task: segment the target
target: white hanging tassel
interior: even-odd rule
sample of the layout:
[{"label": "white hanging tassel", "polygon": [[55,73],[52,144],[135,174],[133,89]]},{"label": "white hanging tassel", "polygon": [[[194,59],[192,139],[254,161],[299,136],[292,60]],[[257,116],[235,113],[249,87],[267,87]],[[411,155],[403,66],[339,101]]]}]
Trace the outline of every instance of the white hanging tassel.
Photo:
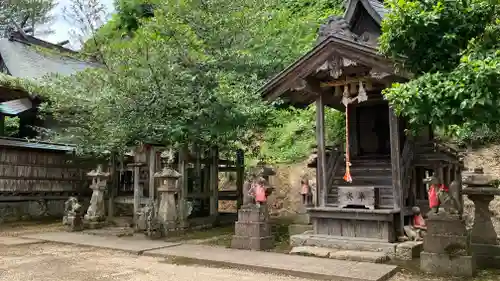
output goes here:
[{"label": "white hanging tassel", "polygon": [[351,101],[351,99],[349,97],[349,91],[347,83],[345,86],[344,84],[344,90],[342,100],[342,102],[346,108],[348,105]]},{"label": "white hanging tassel", "polygon": [[367,94],[363,86],[363,85],[362,81],[359,81],[359,88],[358,95],[357,100],[358,98],[358,103],[360,103],[366,101],[368,98]]}]

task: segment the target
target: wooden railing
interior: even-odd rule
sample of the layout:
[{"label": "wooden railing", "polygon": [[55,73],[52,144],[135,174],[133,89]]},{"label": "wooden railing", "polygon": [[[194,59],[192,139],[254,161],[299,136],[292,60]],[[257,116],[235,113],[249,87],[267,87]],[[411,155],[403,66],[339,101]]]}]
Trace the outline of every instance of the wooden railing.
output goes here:
[{"label": "wooden railing", "polygon": [[326,195],[325,202],[327,204],[332,204],[332,202],[329,203],[328,197],[333,197],[336,205],[338,198],[337,190],[333,186],[334,180],[337,172],[340,166],[344,159],[344,155],[343,151],[342,146],[336,145],[331,148],[328,155],[327,162],[326,171],[327,185],[325,188],[325,197]]}]

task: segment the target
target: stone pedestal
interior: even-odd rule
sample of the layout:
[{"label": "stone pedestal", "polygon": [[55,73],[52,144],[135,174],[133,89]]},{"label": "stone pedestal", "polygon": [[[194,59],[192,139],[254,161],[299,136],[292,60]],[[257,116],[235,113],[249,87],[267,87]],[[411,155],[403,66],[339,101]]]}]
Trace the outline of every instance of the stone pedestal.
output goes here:
[{"label": "stone pedestal", "polygon": [[252,205],[248,205],[242,207],[238,212],[238,220],[235,224],[235,236],[234,234],[230,247],[238,249],[261,250],[265,250],[273,248],[274,240],[271,231],[271,226],[268,221],[269,217],[267,206],[263,205],[260,208]]},{"label": "stone pedestal", "polygon": [[299,209],[293,224],[290,225],[288,231],[289,229],[289,234],[290,236],[300,234],[302,234],[307,231],[312,231],[313,229],[310,219],[310,217],[308,213],[307,212],[306,206],[302,205]]},{"label": "stone pedestal", "polygon": [[424,238],[423,251],[421,254],[421,270],[428,273],[451,276],[465,276],[469,277],[474,275],[476,271],[476,266],[475,257],[471,254],[470,240],[465,227],[465,222],[460,215],[452,215],[445,213],[431,214],[427,220],[427,233]]},{"label": "stone pedestal", "polygon": [[65,214],[63,218],[63,225],[65,225],[67,230],[71,232],[76,231],[81,231],[84,229],[83,218],[83,211],[81,205],[76,197],[70,197],[65,203]]},{"label": "stone pedestal", "polygon": [[96,170],[91,171],[86,175],[92,178],[92,183],[90,187],[93,191],[89,207],[85,216],[85,224],[90,228],[99,228],[103,226],[105,218],[105,208],[104,193],[107,187],[107,180],[110,174],[102,171],[102,167],[103,166],[99,165]]},{"label": "stone pedestal", "polygon": [[494,186],[494,180],[490,175],[484,174],[481,168],[479,168],[463,173],[463,182],[467,188],[463,188],[463,193],[467,195],[469,199],[473,201],[475,209],[474,222],[471,232],[471,238],[472,248],[477,260],[477,266],[480,268],[500,268],[500,246],[497,241],[497,235],[492,222],[491,213],[489,209],[489,203],[493,200],[495,195],[500,195],[500,189]]},{"label": "stone pedestal", "polygon": [[162,225],[162,229],[166,232],[171,229],[175,229],[177,227],[177,223],[179,215],[178,209],[178,205],[176,201],[176,195],[179,191],[177,184],[177,180],[182,176],[176,171],[170,168],[166,167],[160,172],[155,173],[154,177],[161,180],[161,183],[158,189],[157,188],[159,201],[157,214],[158,222]]}]

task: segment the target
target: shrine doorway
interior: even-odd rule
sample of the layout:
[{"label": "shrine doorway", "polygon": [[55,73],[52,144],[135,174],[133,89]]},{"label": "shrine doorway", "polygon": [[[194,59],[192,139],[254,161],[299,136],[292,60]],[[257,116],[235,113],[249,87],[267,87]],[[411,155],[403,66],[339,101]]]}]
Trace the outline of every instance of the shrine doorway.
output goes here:
[{"label": "shrine doorway", "polygon": [[388,103],[382,103],[380,104],[361,106],[357,107],[356,114],[357,124],[356,124],[358,143],[358,156],[386,156],[390,155],[390,145],[389,112]]}]

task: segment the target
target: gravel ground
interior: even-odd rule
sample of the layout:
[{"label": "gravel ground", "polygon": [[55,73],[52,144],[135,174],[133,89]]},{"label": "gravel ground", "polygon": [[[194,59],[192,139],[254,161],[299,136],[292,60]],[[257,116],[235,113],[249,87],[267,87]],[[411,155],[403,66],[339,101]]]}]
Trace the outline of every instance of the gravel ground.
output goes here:
[{"label": "gravel ground", "polygon": [[197,280],[216,281],[232,281],[236,280],[243,281],[307,281],[303,279],[236,270],[167,264],[158,258],[133,255],[121,252],[79,247],[75,246],[50,244],[50,243],[11,247],[0,247],[0,281],[46,281],[50,280],[59,281],[123,280],[134,281],[147,281],[151,280],[166,281],[193,281]]}]

